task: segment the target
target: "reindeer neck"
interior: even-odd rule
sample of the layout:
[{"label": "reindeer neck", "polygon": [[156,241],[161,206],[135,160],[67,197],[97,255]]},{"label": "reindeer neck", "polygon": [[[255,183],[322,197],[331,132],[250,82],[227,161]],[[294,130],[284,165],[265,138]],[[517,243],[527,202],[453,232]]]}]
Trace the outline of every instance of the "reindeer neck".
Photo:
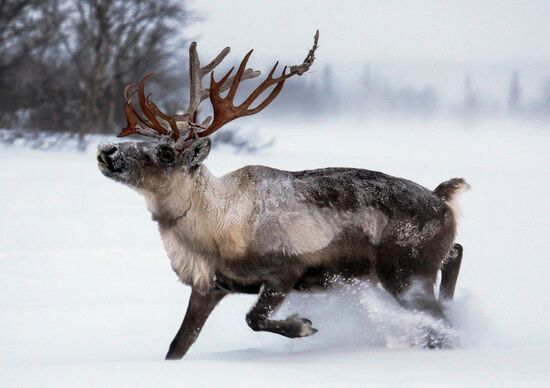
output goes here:
[{"label": "reindeer neck", "polygon": [[190,215],[190,213],[195,213],[199,212],[204,213],[204,217],[216,216],[212,212],[221,205],[216,202],[216,197],[215,193],[219,191],[220,184],[219,179],[212,175],[208,169],[202,164],[194,172],[186,174],[178,174],[172,177],[171,181],[167,183],[166,187],[157,193],[149,193],[145,195],[147,202],[148,208],[152,215],[152,219],[160,224],[158,225],[167,227],[175,225],[178,221]]}]

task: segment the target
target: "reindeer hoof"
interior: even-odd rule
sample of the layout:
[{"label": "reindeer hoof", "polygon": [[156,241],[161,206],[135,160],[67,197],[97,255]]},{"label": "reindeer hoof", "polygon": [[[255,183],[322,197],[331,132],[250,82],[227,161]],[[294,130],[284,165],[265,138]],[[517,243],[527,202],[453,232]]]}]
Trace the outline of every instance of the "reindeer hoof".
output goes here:
[{"label": "reindeer hoof", "polygon": [[183,358],[184,354],[180,354],[175,352],[171,352],[169,351],[165,357],[165,360],[179,360]]},{"label": "reindeer hoof", "polygon": [[286,319],[286,321],[293,324],[296,329],[292,336],[293,337],[306,337],[314,334],[319,331],[312,327],[312,321],[306,318],[302,318],[296,314],[293,314]]}]

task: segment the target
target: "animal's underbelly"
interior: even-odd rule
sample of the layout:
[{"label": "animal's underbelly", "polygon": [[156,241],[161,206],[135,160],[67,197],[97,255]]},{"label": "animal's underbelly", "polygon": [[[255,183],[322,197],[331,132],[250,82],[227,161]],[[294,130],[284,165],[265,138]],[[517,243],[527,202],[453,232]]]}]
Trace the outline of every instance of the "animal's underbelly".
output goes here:
[{"label": "animal's underbelly", "polygon": [[349,281],[355,279],[363,279],[373,276],[373,261],[367,256],[359,256],[355,257],[342,257],[323,265],[308,267],[303,275],[293,288],[302,291],[308,291],[314,289],[323,289],[332,287],[337,281]]},{"label": "animal's underbelly", "polygon": [[[303,291],[309,291],[330,288],[340,280],[347,281],[354,279],[364,279],[373,277],[373,273],[372,269],[373,265],[372,260],[366,256],[357,256],[353,258],[347,257],[334,258],[331,262],[322,265],[308,266],[302,266],[296,262],[297,268],[301,268],[302,274],[293,287],[294,290]],[[216,273],[216,282],[219,287],[231,292],[253,294],[257,294],[264,282],[269,281],[270,276],[277,276],[279,272],[278,268],[272,267],[270,271],[266,271],[265,263],[263,269],[257,272],[251,267],[247,268],[243,274],[237,271],[221,271]],[[287,267],[292,264],[288,263]]]}]

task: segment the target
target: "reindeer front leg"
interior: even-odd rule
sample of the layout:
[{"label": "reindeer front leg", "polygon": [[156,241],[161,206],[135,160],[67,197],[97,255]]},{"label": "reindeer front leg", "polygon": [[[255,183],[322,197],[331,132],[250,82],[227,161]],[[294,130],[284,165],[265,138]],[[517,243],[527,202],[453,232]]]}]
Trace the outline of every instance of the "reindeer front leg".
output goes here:
[{"label": "reindeer front leg", "polygon": [[214,289],[204,293],[199,292],[193,289],[189,301],[188,307],[183,321],[180,328],[170,346],[166,358],[168,360],[181,359],[196,340],[205,322],[217,303],[228,293],[222,290]]},{"label": "reindeer front leg", "polygon": [[267,331],[282,335],[291,338],[310,336],[318,331],[312,327],[312,322],[308,319],[302,318],[295,314],[290,316],[283,320],[273,320],[269,318],[277,309],[281,305],[289,291],[291,290],[295,283],[295,280],[283,282],[268,282],[264,283],[257,302],[248,313],[246,317],[247,324],[255,331]]}]

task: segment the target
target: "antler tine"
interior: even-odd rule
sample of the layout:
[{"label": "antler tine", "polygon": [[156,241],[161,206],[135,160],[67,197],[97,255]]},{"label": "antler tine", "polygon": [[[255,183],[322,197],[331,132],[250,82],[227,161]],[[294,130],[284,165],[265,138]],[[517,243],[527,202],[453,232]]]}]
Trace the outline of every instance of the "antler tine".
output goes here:
[{"label": "antler tine", "polygon": [[308,52],[302,64],[298,65],[291,66],[289,70],[291,74],[301,75],[308,71],[313,63],[315,59],[315,53],[318,47],[319,31],[317,30],[314,36],[314,43],[312,48]]},{"label": "antler tine", "polygon": [[130,94],[130,89],[136,86],[136,84],[134,83],[129,83],[125,88],[123,94],[124,94],[125,102],[129,101],[132,96],[132,95],[136,93],[137,89],[133,91]]},{"label": "antler tine", "polygon": [[282,73],[280,77],[276,78],[271,78],[274,71],[278,63],[276,63],[269,75],[259,87],[244,101],[248,108],[262,92],[263,93],[266,89],[274,84],[276,84],[275,88],[271,92],[263,101],[254,108],[246,110],[246,115],[251,115],[259,112],[269,105],[278,95],[281,91],[284,85],[286,79],[292,76],[292,74],[285,74],[287,67],[285,66]]},{"label": "antler tine", "polygon": [[171,116],[166,114],[159,109],[154,102],[147,98],[147,103],[149,107],[153,112],[157,116],[161,118],[166,121],[169,125],[172,133],[171,134],[173,139],[176,140],[180,138],[180,132],[177,123],[176,119],[178,115]]},{"label": "antler tine", "polygon": [[124,90],[125,103],[124,106],[124,111],[127,122],[126,126],[118,135],[118,137],[122,137],[137,133],[141,133],[143,128],[142,129],[142,125],[147,125],[144,120],[135,110],[132,106],[130,101],[132,96],[137,92],[137,88],[130,92],[131,88],[137,87],[133,83],[126,86]]},{"label": "antler tine", "polygon": [[[216,67],[217,67],[230,52],[230,47],[226,47],[208,64],[202,68],[200,69],[201,73],[202,76],[206,75],[212,71]],[[195,53],[196,51],[196,46],[195,48]]]},{"label": "antler tine", "polygon": [[[267,77],[249,96],[242,105],[250,106],[267,88],[275,84],[279,84],[276,87],[265,100],[256,107],[256,108],[252,109],[250,114],[259,112],[273,100],[278,94],[282,88],[285,80],[294,74],[285,74],[287,67],[285,66],[280,77],[274,78],[272,77],[278,65],[278,62],[276,62]],[[268,103],[264,105],[265,101],[269,101]],[[257,109],[260,107],[262,107],[261,109]]]},{"label": "antler tine", "polygon": [[[200,66],[200,61],[198,55],[196,41],[190,44],[189,53],[190,94],[188,108],[185,116],[187,120],[192,120],[201,102],[210,97],[210,88],[202,88],[202,78],[213,71],[225,58],[230,52],[230,47],[225,48],[209,63],[203,67]],[[260,71],[249,68],[243,71],[240,81],[254,78],[260,75]],[[222,92],[230,88],[236,76],[231,76],[222,83],[220,90]]]},{"label": "antler tine", "polygon": [[190,92],[187,113],[190,118],[196,110],[200,102],[199,99],[201,84],[200,63],[198,55],[196,48],[197,44],[196,42],[192,42],[189,48],[189,88]]},{"label": "antler tine", "polygon": [[192,42],[189,48],[189,71],[190,89],[189,102],[187,112],[188,118],[191,120],[198,107],[203,100],[202,78],[220,64],[230,51],[229,47],[224,48],[209,64],[201,68],[200,66],[200,62],[197,50],[197,42]]},{"label": "antler tine", "polygon": [[[148,96],[146,98],[145,93],[144,86],[147,79],[154,75],[154,73],[147,73],[142,79],[139,83],[138,88],[138,101],[141,109],[144,114],[149,121],[144,123],[146,123],[148,127],[157,131],[162,135],[166,135],[167,133],[166,129],[164,128],[158,120],[153,110],[150,106],[150,100]],[[155,104],[156,111],[160,113],[160,111]],[[168,115],[162,114],[165,118]]]},{"label": "antler tine", "polygon": [[[236,95],[237,89],[241,81],[245,68],[250,56],[254,52],[251,49],[244,57],[240,64],[238,69],[231,84],[229,91],[225,99],[232,101]],[[227,80],[223,79],[219,81],[221,85]],[[212,74],[212,80],[213,78],[213,72]],[[230,74],[233,71],[231,70]]]},{"label": "antler tine", "polygon": [[[170,125],[172,137],[176,140],[180,134],[175,121],[175,116],[170,116],[161,111],[145,92],[145,82],[155,73],[149,73],[137,84],[130,84],[125,88],[124,93],[125,101],[124,110],[127,121],[127,125],[117,137],[127,136],[133,134],[139,134],[146,136],[158,138],[168,135],[167,128],[158,120],[160,118]],[[145,117],[138,113],[131,104],[131,97],[137,93],[140,108]]]},{"label": "antler tine", "polygon": [[[242,75],[241,80],[242,81],[255,78],[261,75],[261,71],[257,70],[253,70],[252,68],[247,68]],[[229,89],[236,75],[233,75],[224,82],[220,88],[220,92],[223,92]],[[210,88],[203,88],[202,91],[201,102],[210,97]]]},{"label": "antler tine", "polygon": [[137,113],[128,101],[125,103],[124,110],[127,122],[127,126],[118,134],[118,137],[122,137],[134,134],[139,134],[150,137],[159,138],[161,137],[159,133],[147,127],[147,125],[144,121],[142,117]]},{"label": "antler tine", "polygon": [[205,127],[209,126],[212,121],[213,118],[212,115],[208,115],[201,123],[202,128],[203,127]]}]

